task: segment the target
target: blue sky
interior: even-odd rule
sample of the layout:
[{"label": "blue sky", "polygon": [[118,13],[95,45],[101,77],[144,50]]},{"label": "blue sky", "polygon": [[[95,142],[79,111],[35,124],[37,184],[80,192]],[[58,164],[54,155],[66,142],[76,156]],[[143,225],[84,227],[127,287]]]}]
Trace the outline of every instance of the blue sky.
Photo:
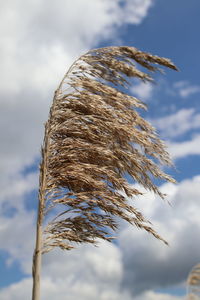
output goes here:
[{"label": "blue sky", "polygon": [[0,161],[1,187],[0,205],[0,299],[11,300],[26,300],[30,298],[31,290],[31,258],[33,250],[37,199],[38,177],[38,165],[43,133],[43,124],[47,118],[53,93],[70,64],[81,54],[92,48],[114,45],[124,45],[133,46],[156,55],[170,58],[179,68],[179,73],[167,69],[165,75],[156,75],[157,85],[134,82],[130,89],[131,93],[147,103],[149,110],[144,115],[157,129],[161,137],[166,143],[173,159],[176,169],[167,170],[178,181],[177,185],[161,183],[160,189],[167,193],[167,201],[163,201],[149,192],[135,201],[135,205],[153,222],[157,231],[169,241],[171,247],[167,247],[142,231],[123,223],[118,233],[118,242],[114,244],[100,243],[98,248],[85,245],[66,253],[57,250],[44,256],[43,263],[42,299],[66,299],[131,300],[182,300],[185,294],[185,281],[190,270],[195,264],[200,262],[200,215],[200,105],[199,57],[200,49],[199,33],[200,23],[200,2],[196,0],[72,0],[37,0],[8,0],[1,3],[0,15],[1,29],[0,49],[1,53],[0,108],[1,138]]}]

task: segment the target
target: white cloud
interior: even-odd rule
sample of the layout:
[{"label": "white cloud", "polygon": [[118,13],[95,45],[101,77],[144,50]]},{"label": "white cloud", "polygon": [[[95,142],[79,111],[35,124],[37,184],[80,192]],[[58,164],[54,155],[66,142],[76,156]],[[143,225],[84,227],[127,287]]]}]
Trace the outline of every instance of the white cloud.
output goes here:
[{"label": "white cloud", "polygon": [[[121,254],[119,248],[113,244],[109,244],[106,242],[101,242],[98,248],[96,248],[89,246],[83,246],[76,250],[61,255],[60,251],[53,252],[44,258],[44,274],[50,274],[50,279],[60,285],[62,290],[60,295],[60,299],[64,299],[64,295],[66,292],[66,284],[71,291],[70,294],[70,299],[76,299],[81,297],[81,299],[109,299],[109,294],[111,299],[120,299],[120,284],[123,270],[121,260]],[[56,289],[54,296],[55,298],[58,290]],[[53,297],[49,295],[43,298]]]},{"label": "white cloud", "polygon": [[[126,0],[128,1],[124,1],[124,8],[122,13],[121,16],[126,19],[125,22],[128,23],[136,24],[140,24],[144,17],[146,16],[149,9],[152,5],[154,1],[148,0]],[[123,15],[125,16],[122,16]]]},{"label": "white cloud", "polygon": [[31,299],[32,280],[32,279],[28,278],[30,279],[25,279],[15,284],[9,286],[0,290],[0,297],[5,300],[20,300]]},{"label": "white cloud", "polygon": [[35,1],[31,0],[27,2],[23,0],[16,0],[15,2],[8,0],[1,10],[1,23],[5,25],[1,30],[2,37],[0,46],[2,50],[1,58],[2,56],[1,66],[3,75],[1,79],[1,90],[17,92],[24,86],[34,87],[40,90],[45,90],[53,87],[65,70],[66,66],[74,59],[89,48],[95,45],[102,39],[117,35],[116,28],[125,23],[140,24],[145,17],[152,2],[151,0],[138,0],[130,1],[126,0],[122,1],[123,7],[120,6],[121,1],[117,0],[89,0],[85,1],[79,0],[74,0],[72,5],[70,1],[60,0],[59,4],[52,0]]},{"label": "white cloud", "polygon": [[192,108],[188,109],[181,109],[174,113],[161,118],[158,118],[150,121],[157,128],[161,131],[162,136],[168,137],[169,138],[173,138],[182,135],[188,131],[200,128],[200,114],[195,112],[195,109]]},{"label": "white cloud", "polygon": [[[0,184],[1,191],[0,198],[0,240],[4,242],[1,245],[1,249],[7,252],[9,256],[6,262],[8,265],[17,260],[21,262],[21,266],[22,270],[26,273],[30,273],[31,265],[31,260],[33,251],[35,236],[35,211],[26,211],[25,201],[26,197],[38,187],[38,173],[30,173],[25,176],[19,175],[14,177],[7,178],[7,180],[1,181]],[[32,200],[37,204],[37,198]]]},{"label": "white cloud", "polygon": [[[119,299],[129,300],[133,299],[130,294],[125,293],[118,291],[101,291],[101,293],[97,293],[96,286],[94,285],[82,286],[84,285],[68,286],[63,278],[63,282],[56,283],[49,278],[45,278],[42,282],[42,295],[44,299],[54,300],[55,299],[65,300],[67,296],[71,300],[81,299],[82,300],[95,300],[93,299],[102,300],[121,300]],[[1,290],[0,293],[1,298],[5,300],[25,300],[31,298],[32,280],[30,279],[25,279],[20,282],[9,287]],[[143,293],[139,296],[134,297],[135,300],[183,300],[186,298],[184,297],[173,296],[168,294],[156,293],[152,291],[147,291],[149,292]],[[59,283],[59,289],[57,288]]]},{"label": "white cloud", "polygon": [[[122,268],[119,249],[115,245],[104,242],[101,242],[100,247],[83,246],[76,250],[64,253],[58,250],[48,254],[44,257],[43,266],[43,274],[41,288],[42,298],[51,300],[56,299],[66,299],[66,295],[70,299],[74,300],[78,299],[89,300],[97,299],[102,300],[118,300],[122,299],[130,300],[128,292],[120,291],[120,282],[122,274]],[[31,294],[32,280],[28,279],[25,279],[20,282],[0,291],[0,298],[7,300],[22,300],[29,299]],[[23,286],[23,292],[21,291]]]},{"label": "white cloud", "polygon": [[[38,172],[32,172],[24,176],[22,175],[18,175],[14,177],[15,178],[11,177],[3,182],[3,179],[0,183],[1,192],[0,197],[0,205],[3,205],[4,203],[8,203],[12,204],[14,208],[20,209],[24,199],[24,197],[27,193],[31,192],[38,187]],[[2,212],[2,207],[1,209],[0,216]],[[14,197],[15,201],[12,201]],[[20,200],[21,204],[18,204]]]},{"label": "white cloud", "polygon": [[168,206],[156,197],[149,197],[149,193],[135,201],[135,205],[152,221],[154,226],[158,231],[169,243],[169,247],[158,241],[156,241],[146,233],[133,230],[130,226],[125,228],[120,233],[120,246],[122,253],[123,266],[126,271],[124,274],[123,283],[124,288],[131,290],[133,295],[142,291],[149,290],[157,288],[173,286],[179,285],[185,281],[192,266],[199,262],[199,252],[200,242],[198,238],[200,227],[199,210],[200,206],[199,202],[200,192],[199,188],[200,180],[200,175],[190,180],[184,180],[177,186],[169,183],[162,186],[161,191],[169,194],[168,199],[173,207]]},{"label": "white cloud", "polygon": [[167,142],[168,150],[173,159],[177,159],[182,158],[189,155],[200,155],[200,135],[195,135],[192,139],[181,142]]},{"label": "white cloud", "polygon": [[183,88],[179,91],[181,96],[184,98],[188,97],[193,94],[198,93],[200,92],[200,86],[191,86],[189,87],[190,86]]},{"label": "white cloud", "polygon": [[176,89],[178,93],[182,98],[186,98],[194,94],[199,93],[200,93],[200,85],[195,85],[191,84],[187,81],[178,81],[180,82],[176,82],[174,85],[175,91]]},{"label": "white cloud", "polygon": [[[168,150],[170,154],[173,159],[177,159],[182,158],[186,156],[193,155],[200,155],[200,136],[196,130],[200,128],[200,113],[196,113],[195,108],[190,108],[188,109],[181,109],[174,113],[163,117],[151,120],[149,121],[160,131],[160,135],[168,139],[168,141],[166,142]],[[176,138],[185,134],[186,133],[193,133],[192,138],[184,140],[180,142],[172,141]]]},{"label": "white cloud", "polygon": [[180,297],[167,294],[157,293],[156,293],[152,291],[147,291],[149,292],[144,293],[138,297],[135,298],[135,300],[184,300],[185,298],[186,297],[181,297],[180,295]]},{"label": "white cloud", "polygon": [[[163,237],[170,243],[168,247],[145,232],[124,223],[118,233],[119,246],[105,242],[100,242],[99,247],[87,245],[78,246],[76,250],[66,251],[55,250],[43,256],[42,289],[42,297],[49,300],[57,298],[65,300],[66,296],[70,299],[84,299],[114,300],[122,299],[129,300],[133,298],[137,300],[181,300],[181,297],[160,293],[153,292],[153,289],[159,289],[171,286],[183,286],[191,267],[199,261],[199,252],[200,242],[198,238],[200,227],[199,211],[200,207],[199,201],[200,193],[199,187],[200,181],[200,175],[191,179],[185,180],[176,185],[170,183],[164,184],[161,188],[162,192],[168,194],[168,199],[172,206],[168,205],[156,196],[149,192],[134,200],[134,205],[140,209],[152,221],[154,226]],[[33,216],[22,211],[20,214],[12,218],[1,220],[0,224],[5,224],[0,238],[5,241],[5,250],[13,249],[10,251],[12,259],[18,259],[24,271],[30,273],[34,231],[33,224]],[[0,291],[0,298],[7,300],[24,300],[30,298],[31,288],[31,279],[25,279]]]},{"label": "white cloud", "polygon": [[1,245],[1,249],[7,252],[9,256],[6,261],[7,265],[11,264],[15,261],[20,261],[20,266],[22,270],[25,274],[29,274],[31,269],[31,261],[34,247],[35,235],[35,213],[29,211],[29,212],[21,210],[11,218],[12,217],[6,217],[0,216],[0,238],[2,242]]},{"label": "white cloud", "polygon": [[116,39],[119,26],[126,23],[140,24],[147,14],[153,0],[128,1],[112,0],[78,0],[70,1],[60,0],[59,4],[52,0],[32,0],[26,1],[22,0],[8,1],[1,3],[0,18],[2,26],[0,30],[1,36],[0,44],[1,54],[0,61],[1,65],[0,96],[0,122],[1,127],[0,138],[2,142],[0,153],[0,171],[6,174],[16,173],[24,167],[31,164],[38,155],[43,132],[43,124],[47,117],[48,110],[53,96],[53,92],[69,66],[75,58],[104,39]]},{"label": "white cloud", "polygon": [[0,137],[2,142],[2,146],[0,152],[0,171],[6,176],[17,173],[24,167],[33,163],[36,158],[39,154],[40,148],[40,144],[42,141],[43,127],[43,123],[47,116],[48,101],[49,103],[52,97],[48,91],[49,97],[47,99],[38,92],[26,89],[15,95],[8,94],[4,97],[1,98],[0,107],[0,125],[1,123]]},{"label": "white cloud", "polygon": [[150,99],[152,97],[153,91],[153,85],[151,83],[147,82],[140,82],[137,84],[132,86],[131,88],[131,92],[134,96],[138,97],[141,101],[145,101]]}]

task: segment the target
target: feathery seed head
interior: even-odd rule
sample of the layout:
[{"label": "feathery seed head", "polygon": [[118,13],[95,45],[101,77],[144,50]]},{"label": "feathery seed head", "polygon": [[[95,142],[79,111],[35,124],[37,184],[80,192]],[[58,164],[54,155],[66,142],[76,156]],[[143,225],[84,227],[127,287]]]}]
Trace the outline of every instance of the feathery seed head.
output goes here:
[{"label": "feathery seed head", "polygon": [[[42,153],[40,190],[45,196],[44,210],[56,210],[60,206],[63,210],[56,218],[49,223],[45,230],[44,252],[56,247],[69,250],[73,248],[75,243],[96,243],[97,237],[110,241],[111,237],[110,229],[116,230],[117,222],[115,217],[119,217],[149,232],[159,239],[164,240],[147,224],[148,222],[136,208],[128,203],[126,197],[132,197],[141,194],[139,190],[131,188],[124,175],[129,174],[134,180],[146,188],[162,196],[163,196],[151,179],[155,177],[174,182],[172,178],[159,169],[156,161],[169,165],[170,159],[163,143],[157,135],[154,128],[140,116],[136,109],[146,109],[146,105],[138,99],[127,94],[123,89],[129,85],[128,78],[133,77],[146,81],[152,80],[150,75],[139,70],[136,65],[137,63],[151,72],[159,70],[156,65],[160,65],[176,70],[175,66],[170,60],[149,54],[130,47],[108,47],[92,50],[79,58],[72,66],[65,76],[55,94],[49,117],[46,126]],[[123,191],[124,197],[119,191]]]}]

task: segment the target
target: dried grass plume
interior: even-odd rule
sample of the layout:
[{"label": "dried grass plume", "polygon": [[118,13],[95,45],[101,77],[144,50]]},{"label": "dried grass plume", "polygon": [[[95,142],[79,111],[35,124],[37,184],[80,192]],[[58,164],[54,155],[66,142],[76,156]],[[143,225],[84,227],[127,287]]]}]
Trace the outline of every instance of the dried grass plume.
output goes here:
[{"label": "dried grass plume", "polygon": [[189,274],[187,281],[187,299],[190,300],[199,300],[200,298],[200,264],[198,264],[194,266]]},{"label": "dried grass plume", "polygon": [[[97,238],[110,239],[110,229],[116,230],[117,226],[115,215],[144,229],[161,239],[147,223],[141,213],[127,203],[126,197],[133,197],[142,193],[138,190],[131,188],[124,176],[128,174],[137,182],[146,188],[153,191],[163,197],[153,182],[152,177],[173,181],[174,180],[160,170],[154,159],[165,164],[170,164],[170,160],[163,143],[158,137],[153,127],[139,115],[136,109],[146,107],[144,103],[120,90],[121,86],[128,87],[128,77],[135,77],[147,81],[152,81],[150,75],[141,71],[135,66],[135,62],[153,72],[157,70],[156,63],[173,69],[177,69],[168,59],[157,57],[130,47],[109,47],[92,50],[82,56],[75,62],[65,76],[55,94],[45,132],[44,143],[42,151],[40,194],[44,196],[41,212],[43,216],[46,210],[62,207],[62,212],[45,228],[44,251],[49,251],[53,246],[68,250],[74,247],[74,243],[80,243],[84,242],[95,243]],[[122,190],[126,196],[122,196],[118,191]]]},{"label": "dried grass plume", "polygon": [[[140,51],[134,47],[109,47],[91,50],[74,62],[62,81],[55,93],[48,120],[46,124],[40,169],[39,207],[38,211],[37,238],[34,263],[34,275],[40,251],[47,252],[55,247],[70,250],[78,243],[96,243],[97,239],[112,240],[112,231],[117,229],[117,216],[132,224],[151,233],[157,238],[162,240],[143,216],[133,205],[128,203],[127,197],[135,197],[142,192],[133,188],[128,184],[125,175],[129,175],[137,183],[163,197],[157,186],[153,183],[153,178],[158,178],[173,182],[175,181],[158,167],[158,163],[170,165],[170,159],[163,143],[157,135],[154,128],[142,118],[138,111],[147,107],[143,102],[127,93],[130,82],[129,78],[138,78],[144,81],[152,81],[150,74],[159,70],[158,65],[177,70],[174,64],[168,59],[159,57]],[[48,213],[52,217],[43,231],[44,217]],[[143,67],[148,73],[141,71]]]}]

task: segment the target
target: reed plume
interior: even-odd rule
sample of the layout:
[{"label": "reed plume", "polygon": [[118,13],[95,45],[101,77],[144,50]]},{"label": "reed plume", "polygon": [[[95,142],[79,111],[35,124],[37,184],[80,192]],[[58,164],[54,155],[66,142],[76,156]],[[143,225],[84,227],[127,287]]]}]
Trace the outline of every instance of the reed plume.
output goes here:
[{"label": "reed plume", "polygon": [[[45,131],[40,169],[39,205],[38,214],[36,247],[33,263],[33,300],[39,300],[39,283],[41,259],[41,253],[47,252],[56,247],[63,249],[70,250],[78,243],[96,243],[97,239],[112,240],[112,232],[117,229],[117,216],[147,231],[159,239],[165,242],[144,217],[127,199],[142,194],[141,191],[128,185],[125,174],[131,176],[135,182],[163,197],[164,196],[153,182],[153,178],[160,178],[171,182],[175,181],[158,167],[158,162],[169,166],[171,161],[163,143],[159,138],[153,127],[140,116],[138,109],[146,109],[146,105],[138,99],[127,94],[127,89],[130,84],[129,78],[133,77],[146,81],[152,81],[152,76],[140,70],[137,66],[141,66],[147,69],[149,73],[159,71],[158,65],[177,70],[174,64],[168,59],[156,56],[140,51],[134,47],[123,47],[108,47],[91,50],[74,62],[62,81],[55,93],[48,120],[45,126]],[[43,230],[44,218],[48,213],[54,216]]]},{"label": "reed plume", "polygon": [[189,274],[187,281],[187,299],[190,300],[199,300],[200,298],[200,264],[198,264],[194,266]]}]

